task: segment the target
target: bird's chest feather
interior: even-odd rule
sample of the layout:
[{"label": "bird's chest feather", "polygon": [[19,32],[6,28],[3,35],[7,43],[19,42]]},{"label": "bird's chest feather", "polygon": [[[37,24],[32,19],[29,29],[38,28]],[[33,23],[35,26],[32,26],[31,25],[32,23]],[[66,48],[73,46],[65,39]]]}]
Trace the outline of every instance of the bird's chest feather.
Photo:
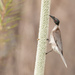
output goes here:
[{"label": "bird's chest feather", "polygon": [[53,35],[51,35],[50,38],[50,42],[52,49],[56,51],[57,53],[58,49],[55,42]]},{"label": "bird's chest feather", "polygon": [[50,36],[50,44],[55,44],[55,41],[52,34]]}]

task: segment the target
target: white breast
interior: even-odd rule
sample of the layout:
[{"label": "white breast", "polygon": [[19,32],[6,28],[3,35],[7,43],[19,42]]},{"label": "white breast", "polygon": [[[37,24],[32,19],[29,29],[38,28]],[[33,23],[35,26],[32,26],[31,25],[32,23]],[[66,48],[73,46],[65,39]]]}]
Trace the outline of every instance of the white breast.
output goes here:
[{"label": "white breast", "polygon": [[55,44],[54,38],[51,32],[50,38],[50,42],[51,44]]},{"label": "white breast", "polygon": [[59,53],[58,47],[57,47],[53,37],[51,34],[50,39],[50,43],[52,48],[55,52]]},{"label": "white breast", "polygon": [[53,35],[53,30],[54,32],[57,28],[57,26],[54,26],[54,27],[51,32],[50,37],[50,43],[56,44],[55,43]]},{"label": "white breast", "polygon": [[57,26],[55,26],[52,31],[50,35],[50,42],[49,42],[51,45],[53,50],[57,52],[59,51],[57,46],[56,45],[53,35],[53,30],[54,32],[57,28]]}]

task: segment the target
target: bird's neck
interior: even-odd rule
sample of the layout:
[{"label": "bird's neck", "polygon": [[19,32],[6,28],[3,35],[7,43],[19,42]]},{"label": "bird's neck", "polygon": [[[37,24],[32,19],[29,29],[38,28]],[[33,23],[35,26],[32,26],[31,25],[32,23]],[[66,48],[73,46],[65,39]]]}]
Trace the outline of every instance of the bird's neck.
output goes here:
[{"label": "bird's neck", "polygon": [[60,28],[60,26],[55,25],[52,31],[57,30],[55,29]]}]

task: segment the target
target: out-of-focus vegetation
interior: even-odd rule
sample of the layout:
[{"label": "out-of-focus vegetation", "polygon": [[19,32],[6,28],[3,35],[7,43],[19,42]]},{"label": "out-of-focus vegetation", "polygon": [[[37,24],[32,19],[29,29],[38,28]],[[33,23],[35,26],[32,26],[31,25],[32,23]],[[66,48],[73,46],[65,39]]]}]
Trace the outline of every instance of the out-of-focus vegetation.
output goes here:
[{"label": "out-of-focus vegetation", "polygon": [[[14,37],[18,35],[17,34],[15,35],[13,30],[15,29],[13,28],[16,28],[18,24],[18,22],[20,19],[20,7],[22,6],[23,0],[17,3],[14,3],[13,0],[0,0],[0,55],[1,57],[0,58],[7,57],[5,56],[9,54],[8,53],[13,49],[11,48],[14,48],[16,44],[15,45],[16,42],[15,41],[16,37]],[[18,7],[18,8],[15,7],[19,6]],[[9,45],[9,49],[8,47]]]},{"label": "out-of-focus vegetation", "polygon": [[[18,20],[20,20],[20,18],[18,14],[20,13],[19,8],[20,8],[20,4],[23,2],[21,1],[18,3],[17,4],[13,3],[13,0],[0,0],[0,30],[4,29],[2,28],[9,29],[13,28],[17,26],[17,24],[10,25],[12,24],[10,23],[13,23]],[[16,5],[19,5],[18,9],[17,7],[16,9]],[[10,16],[11,16],[11,17],[10,18]]]}]

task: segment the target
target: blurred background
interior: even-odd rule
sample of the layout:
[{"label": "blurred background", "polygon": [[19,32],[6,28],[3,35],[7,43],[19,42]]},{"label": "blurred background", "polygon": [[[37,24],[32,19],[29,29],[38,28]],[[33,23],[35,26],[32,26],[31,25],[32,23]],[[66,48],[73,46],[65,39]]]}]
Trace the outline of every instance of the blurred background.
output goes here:
[{"label": "blurred background", "polygon": [[[8,30],[5,31],[4,29],[2,30],[0,30],[0,75],[33,75],[34,73],[34,68],[36,55],[37,47],[37,41],[39,29],[40,14],[41,0],[23,0],[25,1],[17,5],[20,1],[21,0],[13,0],[13,3],[16,5],[14,9],[18,9],[19,13],[15,13],[20,17],[20,20],[16,21],[15,23],[19,24],[15,27],[9,29],[9,28],[9,25],[5,26],[8,28]],[[75,0],[51,0],[51,9],[50,11],[51,15],[55,16],[56,17],[60,20],[61,36],[62,36],[63,48],[64,57],[68,66],[68,68],[66,69],[59,55],[53,51],[54,52],[49,53],[46,57],[45,71],[45,75],[75,75],[75,42],[75,9],[74,11],[75,5]],[[52,19],[50,17],[49,32],[49,36],[52,29],[55,25]],[[48,45],[47,51],[49,51],[51,48],[49,44]],[[6,39],[6,43],[5,41],[2,41],[2,39]],[[12,22],[11,25],[13,25]]]}]

